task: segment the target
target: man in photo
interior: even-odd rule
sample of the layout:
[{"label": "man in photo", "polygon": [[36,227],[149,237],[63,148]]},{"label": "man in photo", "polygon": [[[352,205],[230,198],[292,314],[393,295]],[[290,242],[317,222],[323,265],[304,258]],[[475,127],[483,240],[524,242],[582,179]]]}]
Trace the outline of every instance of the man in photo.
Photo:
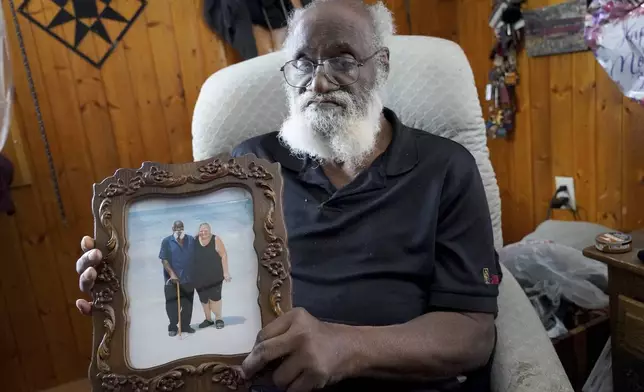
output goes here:
[{"label": "man in photo", "polygon": [[[225,324],[222,318],[222,287],[224,281],[230,282],[231,278],[229,273],[227,255],[223,242],[220,237],[212,234],[211,226],[207,223],[202,223],[199,227],[197,239],[195,243],[194,284],[204,311],[205,319],[198,327],[205,328],[214,325],[218,329],[223,328]],[[215,322],[212,321],[212,314],[215,313]]]},{"label": "man in photo", "polygon": [[[178,220],[173,223],[172,230],[173,234],[163,239],[159,255],[163,265],[165,286],[164,290],[166,302],[166,312],[169,320],[168,331],[170,337],[177,336],[179,323],[183,332],[192,333],[196,332],[190,325],[192,314],[194,295],[194,285],[191,280],[191,273],[194,264],[195,246],[195,239],[189,235],[185,235],[183,222]],[[177,301],[180,305],[180,312]]]}]

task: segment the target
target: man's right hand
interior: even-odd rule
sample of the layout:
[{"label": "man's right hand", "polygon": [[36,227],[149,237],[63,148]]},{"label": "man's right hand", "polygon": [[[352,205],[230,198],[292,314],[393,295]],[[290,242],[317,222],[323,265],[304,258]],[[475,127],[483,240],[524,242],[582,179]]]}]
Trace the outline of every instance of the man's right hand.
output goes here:
[{"label": "man's right hand", "polygon": [[[93,287],[97,277],[97,273],[94,267],[100,263],[102,259],[102,254],[99,249],[94,249],[95,242],[90,236],[84,236],[81,241],[81,248],[84,253],[76,262],[76,270],[79,275],[79,287],[82,292],[89,293]],[[77,299],[76,305],[80,312],[85,315],[91,315],[92,307],[93,304],[84,299]]]}]

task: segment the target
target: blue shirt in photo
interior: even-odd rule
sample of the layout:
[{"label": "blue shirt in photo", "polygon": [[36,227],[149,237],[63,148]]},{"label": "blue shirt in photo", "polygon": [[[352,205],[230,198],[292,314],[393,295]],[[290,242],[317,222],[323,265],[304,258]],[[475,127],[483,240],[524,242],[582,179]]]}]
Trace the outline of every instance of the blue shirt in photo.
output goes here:
[{"label": "blue shirt in photo", "polygon": [[[184,284],[191,283],[190,273],[194,263],[194,251],[195,239],[189,235],[185,235],[182,246],[172,235],[163,239],[159,255],[159,259],[168,261],[172,269],[178,276],[180,284]],[[171,278],[165,269],[165,268],[163,269],[165,281]]]}]

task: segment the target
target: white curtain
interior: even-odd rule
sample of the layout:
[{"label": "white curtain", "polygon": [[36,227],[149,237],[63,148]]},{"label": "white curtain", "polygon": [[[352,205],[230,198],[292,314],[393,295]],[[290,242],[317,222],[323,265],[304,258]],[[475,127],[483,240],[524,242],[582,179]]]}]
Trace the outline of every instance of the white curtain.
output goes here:
[{"label": "white curtain", "polygon": [[9,57],[9,49],[7,39],[6,21],[3,12],[2,7],[0,7],[0,149],[1,151],[7,139],[9,131],[11,108],[11,104],[12,78]]}]

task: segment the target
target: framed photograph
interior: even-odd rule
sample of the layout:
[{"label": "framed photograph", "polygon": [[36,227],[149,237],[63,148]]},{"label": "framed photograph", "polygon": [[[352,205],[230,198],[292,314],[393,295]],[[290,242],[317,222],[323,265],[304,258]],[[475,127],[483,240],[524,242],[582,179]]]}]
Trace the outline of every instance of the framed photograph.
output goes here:
[{"label": "framed photograph", "polygon": [[93,207],[96,245],[103,253],[102,263],[97,267],[98,276],[92,295],[94,303],[93,324],[94,337],[90,375],[93,391],[151,392],[156,391],[247,391],[252,386],[243,380],[239,367],[252,348],[261,328],[292,307],[287,239],[282,210],[282,182],[279,166],[249,155],[238,158],[222,155],[206,161],[183,164],[144,163],[140,169],[120,169],[112,176],[94,185]]}]

